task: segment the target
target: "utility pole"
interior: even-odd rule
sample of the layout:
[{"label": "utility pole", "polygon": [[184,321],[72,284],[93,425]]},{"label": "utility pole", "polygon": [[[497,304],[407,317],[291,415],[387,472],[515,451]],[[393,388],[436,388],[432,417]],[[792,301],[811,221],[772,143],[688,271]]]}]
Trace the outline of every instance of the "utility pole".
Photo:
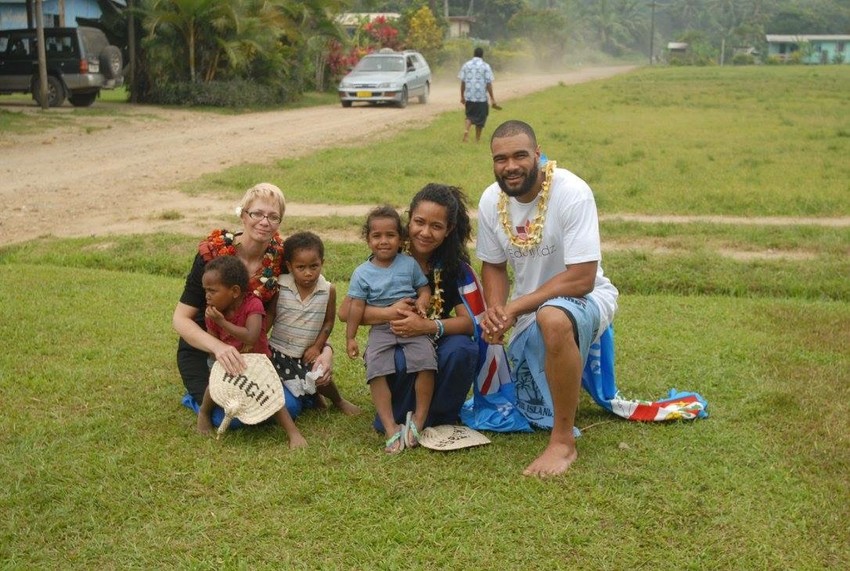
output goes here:
[{"label": "utility pole", "polygon": [[649,61],[650,65],[653,65],[654,45],[654,30],[655,10],[657,2],[654,1],[650,2],[651,12],[651,18],[650,41],[650,46]]},{"label": "utility pole", "polygon": [[42,110],[47,110],[49,106],[48,101],[47,75],[46,62],[46,52],[44,38],[43,11],[43,4],[42,0],[36,0],[35,9],[36,9],[35,20],[36,18],[37,55],[39,71],[38,92],[39,96],[38,98]]},{"label": "utility pole", "polygon": [[[138,99],[138,86],[136,82],[136,29],[134,13],[135,11],[134,0],[127,0],[128,16],[128,63],[129,79],[130,99],[131,103],[137,103]],[[128,80],[125,77],[125,82]]]}]

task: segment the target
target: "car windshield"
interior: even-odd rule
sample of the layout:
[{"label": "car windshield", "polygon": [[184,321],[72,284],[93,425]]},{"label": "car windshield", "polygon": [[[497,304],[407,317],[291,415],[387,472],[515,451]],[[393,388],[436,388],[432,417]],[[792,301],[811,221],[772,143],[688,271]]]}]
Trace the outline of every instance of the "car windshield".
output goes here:
[{"label": "car windshield", "polygon": [[404,61],[402,57],[394,56],[370,56],[364,58],[355,66],[354,70],[360,72],[374,72],[379,71],[400,72],[405,70]]}]

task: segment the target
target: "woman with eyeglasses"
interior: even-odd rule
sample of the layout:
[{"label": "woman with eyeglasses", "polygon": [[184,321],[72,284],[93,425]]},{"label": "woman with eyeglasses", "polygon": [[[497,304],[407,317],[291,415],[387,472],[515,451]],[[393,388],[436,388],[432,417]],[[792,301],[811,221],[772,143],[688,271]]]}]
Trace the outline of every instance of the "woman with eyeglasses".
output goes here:
[{"label": "woman with eyeglasses", "polygon": [[[209,380],[209,357],[215,358],[230,374],[239,374],[245,369],[245,362],[238,350],[208,333],[205,328],[206,297],[202,284],[202,277],[206,263],[217,257],[227,255],[236,256],[244,263],[250,276],[249,291],[261,299],[268,313],[278,290],[278,278],[285,267],[283,257],[283,240],[278,231],[285,212],[285,201],[282,191],[274,184],[260,183],[247,190],[237,211],[243,226],[243,231],[232,233],[226,230],[215,230],[200,244],[182,294],[173,314],[173,327],[180,336],[177,353],[177,365],[187,392],[182,403],[197,412]],[[320,365],[324,373],[317,383],[329,382],[332,369],[332,350],[326,345],[316,362],[316,370]],[[286,406],[293,419],[300,413],[303,402],[287,394]],[[214,412],[213,420],[216,425],[220,420]]]}]

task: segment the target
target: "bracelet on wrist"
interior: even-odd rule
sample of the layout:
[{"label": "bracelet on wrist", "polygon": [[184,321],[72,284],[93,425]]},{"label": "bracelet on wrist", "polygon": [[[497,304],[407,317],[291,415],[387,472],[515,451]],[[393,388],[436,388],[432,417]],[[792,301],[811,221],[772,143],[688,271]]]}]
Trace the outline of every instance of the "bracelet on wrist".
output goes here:
[{"label": "bracelet on wrist", "polygon": [[435,341],[441,338],[445,334],[445,330],[443,322],[439,319],[433,319],[437,327],[437,332],[432,336]]}]

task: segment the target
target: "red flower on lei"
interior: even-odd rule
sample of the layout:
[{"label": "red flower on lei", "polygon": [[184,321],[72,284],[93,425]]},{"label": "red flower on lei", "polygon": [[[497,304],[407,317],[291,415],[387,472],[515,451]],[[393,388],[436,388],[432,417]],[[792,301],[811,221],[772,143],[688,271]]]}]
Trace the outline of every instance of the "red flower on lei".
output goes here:
[{"label": "red flower on lei", "polygon": [[[254,275],[250,276],[249,287],[264,303],[269,302],[278,290],[278,278],[282,272],[283,264],[283,238],[276,232],[271,240],[262,260],[261,267]],[[229,255],[234,256],[238,254],[234,242],[237,235],[226,230],[215,230],[204,240],[199,244],[198,251],[206,263],[216,257]]]}]

